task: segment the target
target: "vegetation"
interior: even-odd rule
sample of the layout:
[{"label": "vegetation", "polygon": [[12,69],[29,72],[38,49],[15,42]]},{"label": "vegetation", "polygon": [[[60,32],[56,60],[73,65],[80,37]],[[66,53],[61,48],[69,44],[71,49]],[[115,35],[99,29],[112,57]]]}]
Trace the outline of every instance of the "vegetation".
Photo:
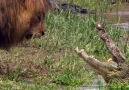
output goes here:
[{"label": "vegetation", "polygon": [[[0,89],[11,90],[18,89],[33,90],[37,89],[38,90],[54,90],[59,89],[74,90],[78,88],[79,86],[84,85],[90,85],[94,82],[91,81],[94,80],[97,76],[94,72],[90,71],[89,67],[75,54],[74,50],[76,47],[83,48],[88,54],[93,55],[103,61],[111,57],[110,56],[107,51],[102,41],[101,41],[96,33],[95,27],[95,23],[97,22],[101,22],[105,24],[106,25],[106,29],[109,34],[114,41],[115,41],[118,46],[124,53],[128,61],[129,59],[128,55],[129,53],[129,48],[128,50],[126,39],[124,43],[122,36],[125,36],[129,34],[126,32],[121,31],[117,26],[110,25],[107,21],[105,17],[103,15],[104,12],[108,12],[113,8],[115,7],[115,11],[119,5],[118,4],[114,6],[108,3],[109,0],[104,0],[101,3],[96,0],[81,0],[79,3],[79,0],[75,0],[77,4],[92,11],[98,12],[99,9],[102,13],[102,14],[99,18],[97,14],[90,15],[74,15],[69,12],[61,12],[57,14],[53,14],[51,11],[46,18],[46,23],[47,27],[46,36],[41,39],[33,39],[27,42],[18,45],[8,52],[0,50],[0,60],[4,62],[12,63],[11,65],[15,66],[14,68],[18,67],[17,71],[12,72],[12,71],[5,75],[1,75],[0,82]],[[33,68],[36,69],[36,72],[29,72],[29,75],[24,73],[24,75],[20,74],[26,70],[25,66],[31,64],[38,67],[39,65],[42,70],[40,70],[42,71],[37,73],[38,68]],[[110,90],[125,90],[129,88],[128,84],[119,84],[119,88],[118,85],[114,83],[111,85],[109,85]],[[102,84],[101,82],[97,82],[98,84]],[[19,75],[23,76],[21,77],[17,76]],[[122,40],[122,44],[120,43]]]}]

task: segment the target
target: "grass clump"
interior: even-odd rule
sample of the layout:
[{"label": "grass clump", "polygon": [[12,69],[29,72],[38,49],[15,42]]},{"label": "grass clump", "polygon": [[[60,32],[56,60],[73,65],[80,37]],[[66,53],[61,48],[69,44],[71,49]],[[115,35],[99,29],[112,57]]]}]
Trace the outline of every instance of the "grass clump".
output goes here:
[{"label": "grass clump", "polygon": [[[41,39],[33,39],[29,41],[19,45],[11,50],[11,54],[4,51],[0,51],[0,57],[1,61],[14,62],[21,62],[17,65],[19,65],[19,69],[18,69],[12,73],[9,73],[8,76],[2,76],[1,74],[1,85],[0,83],[1,89],[5,88],[10,90],[16,87],[16,89],[35,90],[35,89],[40,90],[44,89],[45,90],[64,89],[64,85],[66,90],[75,90],[75,88],[81,86],[81,85],[90,84],[91,80],[96,76],[87,66],[84,61],[83,61],[78,57],[76,55],[73,50],[77,47],[82,48],[90,55],[94,55],[97,59],[98,58],[102,61],[108,60],[109,56],[108,52],[106,49],[103,43],[99,38],[97,34],[97,32],[95,28],[95,23],[98,22],[103,22],[106,26],[106,30],[109,34],[111,37],[121,49],[124,53],[124,48],[120,47],[124,45],[122,45],[118,42],[121,36],[125,34],[126,33],[122,32],[117,28],[111,27],[111,25],[108,25],[104,17],[99,17],[95,14],[91,15],[86,15],[86,16],[78,14],[79,15],[74,15],[69,12],[63,13],[53,14],[51,11],[46,18],[47,29],[45,37]],[[101,3],[96,0],[75,0],[74,2],[77,4],[85,7],[92,11],[98,12],[98,8],[103,14],[110,7],[111,7],[108,0],[103,0]],[[29,75],[24,73],[21,82],[15,82],[19,79],[18,75],[21,75],[22,72],[26,70],[26,73],[28,73],[30,69],[35,71],[35,73],[32,73],[34,77],[27,77],[27,75]],[[128,49],[125,53],[125,54],[128,59]],[[5,80],[4,79],[5,77],[9,78]],[[112,83],[111,87],[110,88],[114,87]],[[21,64],[26,63],[25,66]],[[31,68],[27,66],[28,65],[32,66],[31,67]],[[28,69],[23,69],[26,67]],[[11,80],[15,80],[15,81],[10,81]]]}]

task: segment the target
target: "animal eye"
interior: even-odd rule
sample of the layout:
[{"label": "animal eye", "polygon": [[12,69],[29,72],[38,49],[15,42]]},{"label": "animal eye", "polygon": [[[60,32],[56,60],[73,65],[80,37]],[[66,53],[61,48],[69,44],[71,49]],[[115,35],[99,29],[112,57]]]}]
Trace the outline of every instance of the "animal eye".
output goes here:
[{"label": "animal eye", "polygon": [[38,15],[37,18],[38,21],[41,21],[42,18],[41,15]]},{"label": "animal eye", "polygon": [[36,25],[43,20],[43,16],[42,15],[38,15],[34,17],[33,17],[31,21],[30,22],[30,26],[35,26]]},{"label": "animal eye", "polygon": [[30,33],[29,32],[26,36],[25,35],[26,39],[30,39],[33,35]]}]

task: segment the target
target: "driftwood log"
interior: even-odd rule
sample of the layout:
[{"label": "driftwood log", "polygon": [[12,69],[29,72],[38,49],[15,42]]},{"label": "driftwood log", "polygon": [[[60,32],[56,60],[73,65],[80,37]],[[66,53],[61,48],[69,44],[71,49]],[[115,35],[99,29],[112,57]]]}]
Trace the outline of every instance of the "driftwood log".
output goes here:
[{"label": "driftwood log", "polygon": [[83,49],[79,50],[77,47],[75,50],[76,54],[84,60],[96,73],[101,75],[107,83],[109,83],[114,80],[122,82],[127,82],[129,78],[129,67],[124,56],[121,51],[120,51],[118,47],[116,47],[114,43],[108,34],[107,34],[103,25],[98,23],[97,25],[96,23],[96,27],[98,31],[98,34],[99,36],[106,46],[107,49],[112,56],[113,57],[109,60],[106,61],[108,62],[101,62],[101,61],[96,59],[92,56],[87,55]]}]

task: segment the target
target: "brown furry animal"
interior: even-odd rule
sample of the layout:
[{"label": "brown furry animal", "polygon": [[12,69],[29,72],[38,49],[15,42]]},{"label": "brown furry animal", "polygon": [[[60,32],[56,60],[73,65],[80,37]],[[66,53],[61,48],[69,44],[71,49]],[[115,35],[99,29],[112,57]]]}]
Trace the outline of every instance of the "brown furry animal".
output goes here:
[{"label": "brown furry animal", "polygon": [[44,24],[44,20],[46,12],[49,10],[51,5],[50,4],[49,0],[0,0],[0,49],[3,49],[7,50],[12,46],[24,40],[29,39],[33,36],[37,36],[39,37],[43,35],[44,35],[45,28]]}]

